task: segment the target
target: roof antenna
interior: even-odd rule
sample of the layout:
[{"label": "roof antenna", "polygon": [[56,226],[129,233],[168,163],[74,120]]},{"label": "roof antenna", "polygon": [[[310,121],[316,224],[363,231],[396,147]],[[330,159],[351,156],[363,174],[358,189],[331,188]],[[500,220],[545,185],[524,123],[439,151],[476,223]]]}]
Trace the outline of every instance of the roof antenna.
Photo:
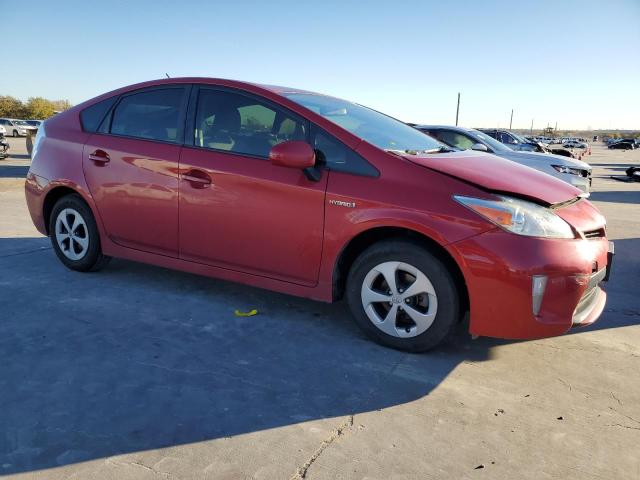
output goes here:
[{"label": "roof antenna", "polygon": [[169,78],[171,77],[167,74],[169,73],[165,73],[166,77]]}]

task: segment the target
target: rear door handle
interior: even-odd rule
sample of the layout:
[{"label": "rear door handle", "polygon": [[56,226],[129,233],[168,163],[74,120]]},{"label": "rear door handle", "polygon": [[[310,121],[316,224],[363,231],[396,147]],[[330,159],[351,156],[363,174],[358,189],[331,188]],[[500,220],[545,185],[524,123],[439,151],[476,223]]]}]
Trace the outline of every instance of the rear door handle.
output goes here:
[{"label": "rear door handle", "polygon": [[94,153],[89,154],[89,159],[97,164],[102,164],[102,165],[110,161],[110,157],[109,156],[105,151],[99,149],[92,152]]},{"label": "rear door handle", "polygon": [[211,185],[212,181],[211,177],[205,172],[200,170],[193,170],[188,173],[182,174],[181,178],[186,181],[190,182],[194,188],[203,188]]}]

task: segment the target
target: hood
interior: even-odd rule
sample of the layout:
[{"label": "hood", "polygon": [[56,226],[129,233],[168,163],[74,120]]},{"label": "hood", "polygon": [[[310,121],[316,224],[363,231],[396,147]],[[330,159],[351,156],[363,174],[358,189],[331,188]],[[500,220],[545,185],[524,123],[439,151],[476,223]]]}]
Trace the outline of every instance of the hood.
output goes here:
[{"label": "hood", "polygon": [[439,154],[403,155],[403,157],[413,163],[457,178],[492,192],[507,194],[528,198],[549,205],[565,202],[579,196],[582,192],[578,189],[556,178],[529,167],[489,154],[472,151],[455,151],[457,152]]},{"label": "hood", "polygon": [[517,162],[525,162],[533,165],[537,164],[554,165],[559,165],[591,171],[592,169],[590,165],[584,162],[559,155],[535,152],[514,151],[512,152],[499,152],[495,154],[501,157]]}]

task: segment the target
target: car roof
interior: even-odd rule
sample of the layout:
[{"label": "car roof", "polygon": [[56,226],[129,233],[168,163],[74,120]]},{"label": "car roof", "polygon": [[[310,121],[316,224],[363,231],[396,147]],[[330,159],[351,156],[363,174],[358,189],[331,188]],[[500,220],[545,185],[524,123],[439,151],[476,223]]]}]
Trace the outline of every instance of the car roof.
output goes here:
[{"label": "car roof", "polygon": [[299,114],[302,109],[305,115],[326,130],[335,135],[353,149],[362,139],[345,129],[290,99],[286,95],[292,93],[300,93],[330,98],[334,98],[328,95],[290,87],[262,84],[250,82],[210,77],[177,77],[175,78],[163,78],[130,85],[107,92],[85,101],[57,115],[58,121],[64,122],[67,117],[74,123],[78,119],[78,113],[90,106],[114,96],[127,94],[141,89],[174,85],[189,84],[212,85],[217,87],[238,89],[248,93],[258,95],[277,102]]},{"label": "car roof", "polygon": [[224,87],[236,88],[258,94],[268,94],[280,96],[284,96],[291,93],[299,93],[329,97],[320,93],[289,87],[256,83],[229,79],[210,77],[172,77],[147,81],[129,85],[107,92],[87,100],[73,107],[72,109],[82,109],[101,100],[117,95],[125,94],[140,89],[165,85],[188,84],[195,84],[214,85]]},{"label": "car roof", "polygon": [[274,85],[263,84],[245,81],[212,77],[172,77],[153,80],[127,86],[109,93],[110,94],[115,92],[135,90],[140,88],[174,84],[181,83],[185,83],[208,84],[242,88],[251,87],[262,89],[281,95],[288,93],[301,93],[319,95],[319,93],[290,87]]}]

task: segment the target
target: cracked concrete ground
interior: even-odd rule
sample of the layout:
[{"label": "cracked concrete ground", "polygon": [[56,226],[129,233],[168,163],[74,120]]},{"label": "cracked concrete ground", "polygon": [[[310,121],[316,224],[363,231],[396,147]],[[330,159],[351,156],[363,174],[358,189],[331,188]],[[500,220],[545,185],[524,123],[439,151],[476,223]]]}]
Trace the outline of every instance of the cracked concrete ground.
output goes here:
[{"label": "cracked concrete ground", "polygon": [[[610,180],[629,164],[640,164],[640,152],[609,151],[597,145],[588,161],[596,167],[593,199],[609,221],[609,237],[617,241],[617,254],[606,311],[597,325],[561,337],[527,342],[475,340],[460,332],[449,345],[426,355],[409,355],[385,349],[368,342],[353,324],[343,304],[327,305],[215,280],[118,260],[96,275],[68,272],[31,225],[24,202],[22,178],[29,164],[26,156],[0,161],[0,475],[23,479],[298,479],[484,478],[499,479],[640,479],[640,253],[640,185]],[[258,316],[237,318],[234,309],[258,308]],[[11,140],[13,154],[24,155],[24,139]]]}]

